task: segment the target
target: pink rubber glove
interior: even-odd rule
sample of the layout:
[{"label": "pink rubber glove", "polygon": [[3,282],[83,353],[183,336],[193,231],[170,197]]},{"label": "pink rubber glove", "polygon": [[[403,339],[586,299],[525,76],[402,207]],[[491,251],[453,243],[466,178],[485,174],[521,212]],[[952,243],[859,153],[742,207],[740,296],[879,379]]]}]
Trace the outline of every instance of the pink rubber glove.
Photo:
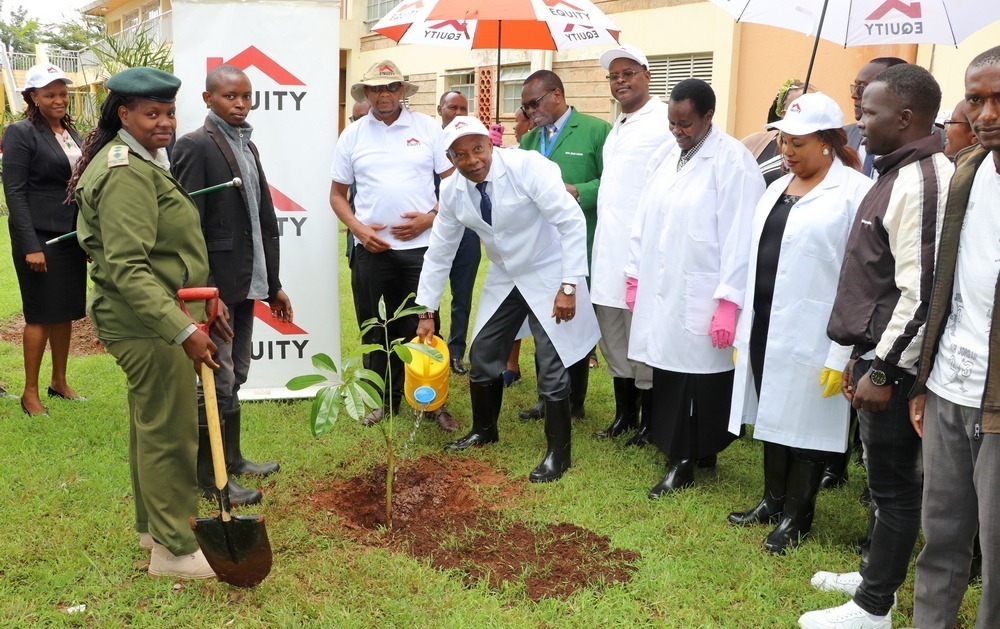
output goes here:
[{"label": "pink rubber glove", "polygon": [[738,307],[735,303],[725,300],[720,300],[716,311],[712,318],[709,332],[712,339],[713,347],[724,349],[732,346],[733,342],[736,323],[736,318]]},{"label": "pink rubber glove", "polygon": [[635,304],[637,295],[638,279],[636,278],[627,276],[626,285],[625,302],[630,312],[634,312]]},{"label": "pink rubber glove", "polygon": [[505,128],[503,125],[496,123],[490,125],[490,129],[489,136],[494,146],[498,147],[502,146],[503,139],[503,135]]}]

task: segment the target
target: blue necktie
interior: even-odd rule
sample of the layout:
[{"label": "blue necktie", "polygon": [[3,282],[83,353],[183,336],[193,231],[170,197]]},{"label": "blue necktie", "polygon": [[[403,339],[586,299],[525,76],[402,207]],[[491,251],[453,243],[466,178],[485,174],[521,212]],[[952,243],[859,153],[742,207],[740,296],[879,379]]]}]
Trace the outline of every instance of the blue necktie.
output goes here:
[{"label": "blue necktie", "polygon": [[487,182],[483,181],[484,182],[477,183],[475,187],[478,189],[481,195],[480,208],[483,220],[488,224],[492,226],[492,201],[486,190]]},{"label": "blue necktie", "polygon": [[875,157],[872,153],[867,153],[863,165],[863,174],[870,178],[873,170],[873,164]]}]

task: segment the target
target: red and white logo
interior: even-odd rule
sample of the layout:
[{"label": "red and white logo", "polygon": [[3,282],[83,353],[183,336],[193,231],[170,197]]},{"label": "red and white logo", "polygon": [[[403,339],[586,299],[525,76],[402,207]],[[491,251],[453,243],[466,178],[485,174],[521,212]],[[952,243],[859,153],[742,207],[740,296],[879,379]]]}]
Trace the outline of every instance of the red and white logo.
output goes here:
[{"label": "red and white logo", "polygon": [[272,316],[269,305],[261,301],[256,301],[254,305],[254,317],[267,325],[282,335],[298,335],[309,334],[306,330],[291,322],[284,322]]},{"label": "red and white logo", "polygon": [[207,71],[224,64],[232,65],[242,70],[246,70],[252,66],[275,81],[278,85],[291,86],[305,86],[303,82],[273,59],[252,45],[226,61],[221,57],[208,57],[207,62]]},{"label": "red and white logo", "polygon": [[273,205],[276,210],[286,212],[306,212],[305,208],[277,189],[273,185],[269,184],[269,191],[271,195]]},{"label": "red and white logo", "polygon": [[801,109],[800,105],[796,102],[793,102],[791,106],[788,108],[789,112],[801,113]]},{"label": "red and white logo", "polygon": [[408,147],[412,147],[419,146],[421,145],[421,141],[415,138],[410,137],[412,138],[408,139],[406,143]]},{"label": "red and white logo", "polygon": [[456,41],[462,39],[469,39],[469,35],[467,29],[466,24],[457,20],[448,20],[427,26],[424,33],[424,37],[429,39],[446,40]]},{"label": "red and white logo", "polygon": [[460,121],[455,123],[454,127],[456,130],[461,129],[469,125],[463,121]]},{"label": "red and white logo", "polygon": [[905,2],[901,0],[887,0],[874,10],[866,19],[867,21],[880,20],[886,16],[891,11],[895,10],[912,19],[918,19],[922,17],[921,2]]}]

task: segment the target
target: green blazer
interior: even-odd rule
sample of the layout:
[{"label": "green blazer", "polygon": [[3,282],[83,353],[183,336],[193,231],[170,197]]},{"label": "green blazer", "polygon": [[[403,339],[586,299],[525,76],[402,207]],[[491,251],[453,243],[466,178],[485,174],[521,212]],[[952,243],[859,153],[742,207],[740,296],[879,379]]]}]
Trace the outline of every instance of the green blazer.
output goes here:
[{"label": "green blazer", "polygon": [[[94,285],[90,295],[89,311],[101,340],[116,340],[158,337],[170,343],[191,321],[180,309],[176,294],[179,288],[209,285],[209,263],[198,211],[193,202],[169,173],[129,151],[119,137],[96,153],[80,179],[75,194],[80,211],[77,219],[78,241],[93,260],[90,273]],[[195,303],[188,309],[197,317],[203,316],[203,304]]]},{"label": "green blazer", "polygon": [[[576,186],[579,192],[579,203],[585,215],[587,228],[587,250],[589,263],[597,219],[597,202],[598,190],[603,169],[603,147],[611,128],[610,123],[589,115],[580,113],[573,108],[565,127],[559,134],[554,147],[548,157],[559,166],[564,183]],[[520,144],[521,149],[540,151],[541,129],[536,128],[522,137]]]}]

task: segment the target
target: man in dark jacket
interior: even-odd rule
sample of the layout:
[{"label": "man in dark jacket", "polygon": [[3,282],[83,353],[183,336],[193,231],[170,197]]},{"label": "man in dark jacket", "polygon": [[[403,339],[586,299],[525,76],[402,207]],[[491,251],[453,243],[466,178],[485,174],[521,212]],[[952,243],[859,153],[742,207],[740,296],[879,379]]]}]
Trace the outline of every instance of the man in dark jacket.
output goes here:
[{"label": "man in dark jacket", "polygon": [[881,156],[873,162],[880,176],[859,207],[848,243],[827,333],[837,343],[854,347],[853,359],[844,372],[844,392],[858,413],[862,439],[867,455],[869,482],[874,508],[869,528],[870,552],[860,572],[844,573],[819,572],[812,579],[814,587],[851,594],[854,599],[843,606],[806,613],[799,620],[801,627],[889,627],[895,592],[904,580],[919,530],[921,494],[920,439],[909,424],[908,395],[915,379],[915,368],[930,296],[937,218],[943,208],[953,167],[943,153],[940,140],[932,130],[941,99],[940,88],[928,71],[916,65],[902,64],[886,69],[875,77],[864,91],[859,125],[870,153]]},{"label": "man in dark jacket", "polygon": [[[174,148],[172,171],[186,190],[193,191],[240,177],[243,185],[195,198],[208,250],[212,277],[228,309],[234,336],[231,345],[215,340],[219,348],[217,360],[221,367],[216,376],[218,401],[223,424],[227,470],[231,475],[250,474],[265,476],[279,470],[278,463],[255,464],[243,458],[240,447],[241,419],[238,391],[247,378],[251,360],[251,345],[255,305],[258,300],[269,302],[272,316],[284,321],[292,321],[292,307],[279,281],[279,241],[275,211],[256,147],[250,140],[253,129],[246,121],[252,102],[252,87],[246,75],[234,66],[222,64],[208,73],[203,99],[210,110],[203,127],[180,138]],[[210,450],[203,417],[199,454],[199,483],[209,497],[214,489]],[[230,499],[235,504],[253,504],[261,499],[260,491],[244,489],[230,480]]]},{"label": "man in dark jacket", "polygon": [[1000,267],[1000,133],[1000,46],[974,57],[965,76],[965,115],[981,145],[958,154],[958,168],[952,181],[941,229],[932,295],[911,413],[914,428],[923,436],[923,527],[926,543],[917,560],[914,594],[914,627],[955,627],[959,609],[968,586],[974,536],[979,529],[982,554],[983,582],[976,627],[1000,627],[1000,571],[996,563],[1000,555],[1000,533],[995,525],[1000,513],[1000,400],[996,385],[1000,376],[1000,314],[997,278]]}]

